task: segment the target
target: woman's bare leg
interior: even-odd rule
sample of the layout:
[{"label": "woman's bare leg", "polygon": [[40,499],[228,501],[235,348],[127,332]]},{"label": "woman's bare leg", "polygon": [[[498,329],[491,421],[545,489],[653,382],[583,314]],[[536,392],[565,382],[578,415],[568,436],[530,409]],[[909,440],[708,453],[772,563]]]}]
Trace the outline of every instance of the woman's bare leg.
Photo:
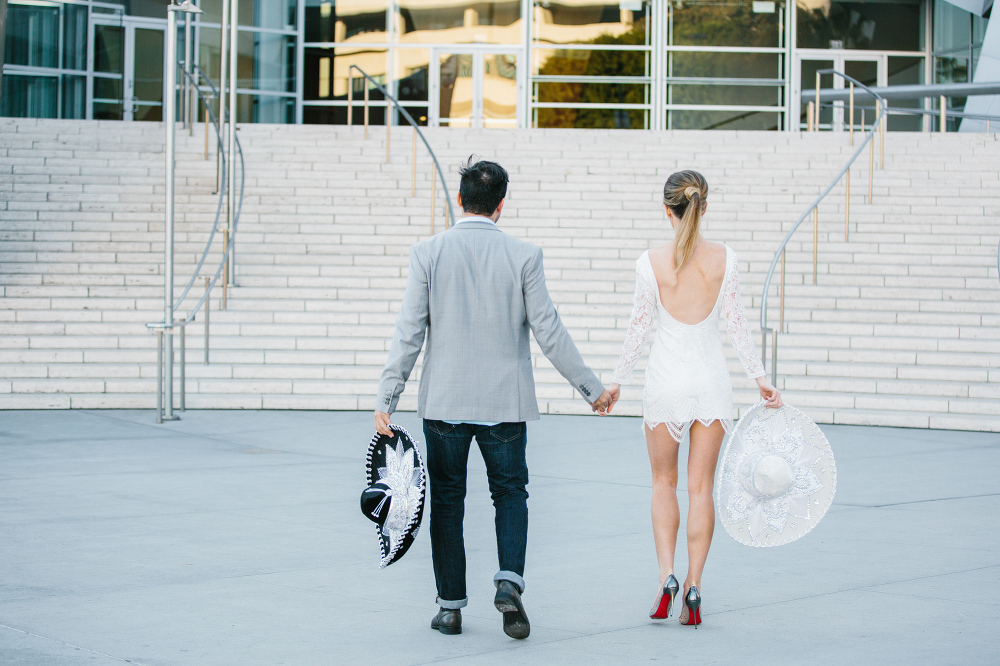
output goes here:
[{"label": "woman's bare leg", "polygon": [[[687,480],[689,499],[689,507],[687,525],[687,535],[689,562],[689,570],[683,586],[684,594],[693,585],[700,587],[703,572],[713,535],[715,522],[715,511],[713,499],[713,490],[716,467],[725,431],[720,421],[716,420],[707,427],[696,421],[691,425]],[[686,617],[686,607],[682,612],[681,621]]]},{"label": "woman's bare leg", "polygon": [[648,426],[644,427],[652,475],[652,497],[651,510],[654,540],[659,568],[659,578],[661,587],[673,570],[675,548],[680,516],[676,492],[678,475],[678,452],[679,444],[671,435],[666,425],[661,424],[651,431]]}]

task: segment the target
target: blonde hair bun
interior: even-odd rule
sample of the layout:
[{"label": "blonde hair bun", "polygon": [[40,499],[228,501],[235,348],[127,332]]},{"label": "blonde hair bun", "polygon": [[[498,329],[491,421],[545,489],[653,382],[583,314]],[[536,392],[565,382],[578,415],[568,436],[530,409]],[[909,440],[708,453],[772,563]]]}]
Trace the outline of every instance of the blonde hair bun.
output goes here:
[{"label": "blonde hair bun", "polygon": [[689,200],[696,194],[701,194],[699,188],[692,186],[688,186],[684,191],[684,196]]}]

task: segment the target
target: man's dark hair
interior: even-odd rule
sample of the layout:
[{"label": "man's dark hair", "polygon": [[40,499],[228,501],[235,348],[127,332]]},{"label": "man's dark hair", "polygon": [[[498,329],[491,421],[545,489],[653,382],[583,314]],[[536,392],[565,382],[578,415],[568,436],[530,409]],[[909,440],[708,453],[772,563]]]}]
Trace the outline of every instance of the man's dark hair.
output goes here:
[{"label": "man's dark hair", "polygon": [[476,215],[491,217],[506,195],[509,177],[505,169],[495,162],[483,160],[476,160],[475,156],[471,156],[466,164],[458,170],[461,177],[460,186],[460,193],[464,212]]}]

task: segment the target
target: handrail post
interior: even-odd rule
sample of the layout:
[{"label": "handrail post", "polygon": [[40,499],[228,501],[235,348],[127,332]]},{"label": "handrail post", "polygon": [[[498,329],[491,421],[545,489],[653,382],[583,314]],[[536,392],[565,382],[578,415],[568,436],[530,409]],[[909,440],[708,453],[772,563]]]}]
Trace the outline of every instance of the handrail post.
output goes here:
[{"label": "handrail post", "polygon": [[849,222],[850,200],[850,167],[849,165],[845,175],[845,241],[848,241],[849,231]]},{"label": "handrail post", "polygon": [[435,200],[436,196],[436,169],[432,169],[431,205],[430,234],[434,235],[435,231],[434,226],[435,228],[436,202]]},{"label": "handrail post", "polygon": [[772,366],[771,377],[771,382],[773,386],[777,387],[777,350],[778,330],[772,330],[772,355],[771,362]]},{"label": "handrail post", "polygon": [[807,105],[807,131],[811,133],[814,131],[814,103],[810,100]]},{"label": "handrail post", "polygon": [[850,132],[850,145],[854,146],[854,86],[853,82],[850,82],[850,100],[849,104],[850,108],[849,114]]},{"label": "handrail post", "polygon": [[349,69],[347,80],[348,93],[347,94],[347,126],[353,126],[353,77],[351,73],[352,69]]},{"label": "handrail post", "polygon": [[411,163],[412,167],[411,182],[411,197],[415,195],[416,173],[417,136],[417,131],[415,127],[413,128],[412,147],[412,152]]},{"label": "handrail post", "polygon": [[390,107],[387,102],[385,113],[386,123],[386,164],[390,164],[390,151],[391,129],[391,120]]},{"label": "handrail post", "polygon": [[186,326],[184,322],[180,323],[180,340],[179,351],[180,357],[179,362],[180,366],[179,370],[180,378],[180,382],[179,411],[185,411],[186,381],[185,371],[186,365],[186,355],[185,334]]},{"label": "handrail post", "polygon": [[365,85],[364,90],[364,139],[368,139],[369,113],[369,88],[367,79],[363,79]]},{"label": "handrail post", "polygon": [[163,348],[164,346],[163,329],[156,329],[157,347],[157,392],[156,423],[160,425],[163,421],[163,399],[165,388],[164,384],[163,361]]},{"label": "handrail post", "polygon": [[818,208],[813,208],[813,271],[814,285],[817,285],[817,280],[818,248]]},{"label": "handrail post", "polygon": [[205,279],[205,287],[206,293],[204,305],[204,364],[209,365],[209,338],[210,316],[210,278],[206,276]]},{"label": "handrail post", "polygon": [[[870,142],[869,177],[868,200],[868,204],[872,205],[873,176],[874,164],[874,136]],[[864,126],[864,108],[862,111],[862,126]]]},{"label": "handrail post", "polygon": [[879,134],[880,142],[880,170],[884,170],[884,139],[887,128],[888,102],[886,101],[880,103],[881,114]]},{"label": "handrail post", "polygon": [[946,132],[946,97],[943,95],[941,95],[939,100],[940,110],[940,119],[939,130],[942,134]]},{"label": "handrail post", "polygon": [[781,284],[780,299],[779,322],[779,330],[784,332],[784,320],[785,298],[786,285],[785,276],[786,251],[782,251],[781,266]]},{"label": "handrail post", "polygon": [[815,84],[816,91],[815,106],[815,112],[816,116],[815,121],[815,128],[817,132],[820,131],[820,95],[821,75],[817,70]]}]

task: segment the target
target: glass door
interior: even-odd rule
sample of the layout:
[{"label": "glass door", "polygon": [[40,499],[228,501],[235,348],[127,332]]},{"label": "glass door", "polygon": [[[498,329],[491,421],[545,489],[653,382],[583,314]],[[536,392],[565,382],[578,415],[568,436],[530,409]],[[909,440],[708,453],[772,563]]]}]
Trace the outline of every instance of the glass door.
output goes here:
[{"label": "glass door", "polygon": [[517,54],[509,51],[500,52],[481,49],[460,50],[455,48],[432,49],[431,61],[430,94],[431,103],[430,122],[431,126],[477,128],[513,128],[518,126],[520,89],[517,67]]},{"label": "glass door", "polygon": [[164,30],[162,26],[155,24],[126,21],[126,63],[124,120],[153,121],[162,121],[164,81]]},{"label": "glass door", "polygon": [[112,20],[99,17],[91,22],[90,31],[91,56],[93,63],[93,70],[88,117],[93,119],[162,121],[164,58],[164,21]]},{"label": "glass door", "polygon": [[[833,51],[823,51],[816,53],[801,52],[798,59],[797,66],[799,74],[797,80],[800,103],[800,130],[807,129],[806,103],[801,103],[801,91],[814,91],[816,86],[816,74],[818,70],[833,68],[850,76],[862,83],[871,87],[887,85],[887,56],[880,54],[870,54],[854,51],[837,52]],[[819,130],[844,131],[848,129],[849,116],[848,103],[836,102],[832,105],[827,104],[820,109]],[[865,122],[869,124],[874,116],[874,104],[870,101],[863,103],[855,102],[855,130],[861,130],[862,115],[861,106],[869,107],[865,110]],[[823,73],[820,77],[820,88],[846,89],[850,84],[841,77]]]}]

